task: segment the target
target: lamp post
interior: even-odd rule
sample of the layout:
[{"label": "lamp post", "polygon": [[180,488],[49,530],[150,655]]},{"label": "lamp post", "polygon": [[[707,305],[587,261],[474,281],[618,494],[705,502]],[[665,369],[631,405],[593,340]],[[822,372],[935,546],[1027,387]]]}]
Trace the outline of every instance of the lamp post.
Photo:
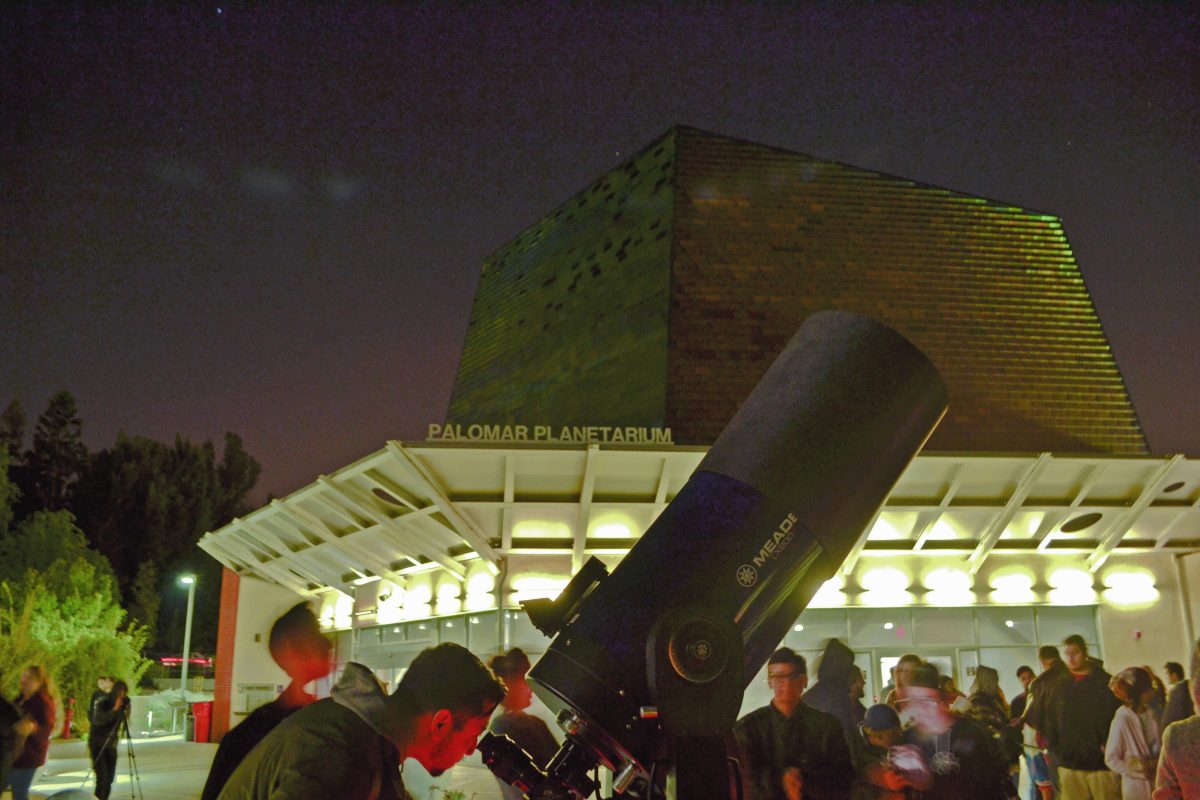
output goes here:
[{"label": "lamp post", "polygon": [[179,584],[187,586],[188,592],[187,612],[183,645],[183,655],[181,667],[181,691],[186,692],[190,652],[190,641],[194,604],[195,584],[196,580],[194,575],[183,575],[178,579]]}]

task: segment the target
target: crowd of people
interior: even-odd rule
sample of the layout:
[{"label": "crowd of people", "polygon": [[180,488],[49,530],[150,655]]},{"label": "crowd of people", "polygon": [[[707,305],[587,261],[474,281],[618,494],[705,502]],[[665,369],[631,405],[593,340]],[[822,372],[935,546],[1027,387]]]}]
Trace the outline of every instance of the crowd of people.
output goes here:
[{"label": "crowd of people", "polygon": [[1193,658],[1191,688],[1180,663],[1166,664],[1170,691],[1148,666],[1133,666],[1111,676],[1090,653],[1082,636],[1072,635],[1059,648],[1049,644],[1039,649],[1040,674],[1023,665],[1015,673],[1024,690],[1009,703],[1000,687],[1000,674],[989,666],[978,666],[969,692],[964,694],[934,666],[913,653],[900,657],[878,703],[868,708],[862,703],[864,678],[849,647],[838,640],[830,640],[820,658],[815,686],[809,690],[806,659],[788,648],[778,649],[769,659],[767,676],[772,702],[742,717],[734,728],[736,746],[751,798],[758,800],[860,800],[913,798],[1054,800],[1171,800],[1200,797],[1200,695],[1194,679],[1200,667],[1200,641]]},{"label": "crowd of people", "polygon": [[[996,669],[979,665],[967,694],[915,653],[900,657],[875,705],[864,706],[865,677],[851,649],[835,638],[823,650],[811,689],[806,658],[785,646],[771,656],[766,669],[772,702],[741,717],[730,736],[730,748],[740,764],[747,800],[894,800],[932,798],[980,800],[1171,800],[1200,797],[1200,691],[1200,642],[1196,642],[1190,683],[1181,664],[1167,663],[1168,688],[1149,667],[1135,665],[1110,676],[1080,636],[1069,636],[1060,647],[1045,645],[1038,652],[1040,672],[1023,665],[1015,673],[1024,690],[1008,703]],[[531,660],[518,648],[494,657],[487,666],[462,646],[444,643],[417,656],[392,692],[364,665],[348,663],[329,698],[318,700],[303,687],[332,671],[331,647],[310,608],[302,602],[276,621],[269,638],[270,653],[292,679],[282,696],[252,714],[222,739],[203,794],[204,800],[245,800],[332,797],[384,800],[407,797],[401,777],[403,760],[413,757],[435,777],[473,751],[484,729],[508,736],[544,766],[559,747],[545,722],[526,713],[533,696],[526,678]],[[36,771],[45,761],[56,714],[53,681],[45,668],[31,665],[20,674],[20,693],[12,702],[0,700],[0,793],[11,786],[13,800],[27,800]],[[120,680],[102,676],[88,707],[88,748],[94,765],[96,798],[107,800],[112,786],[122,725],[129,715],[128,687]],[[505,799],[521,794],[502,784]]]}]

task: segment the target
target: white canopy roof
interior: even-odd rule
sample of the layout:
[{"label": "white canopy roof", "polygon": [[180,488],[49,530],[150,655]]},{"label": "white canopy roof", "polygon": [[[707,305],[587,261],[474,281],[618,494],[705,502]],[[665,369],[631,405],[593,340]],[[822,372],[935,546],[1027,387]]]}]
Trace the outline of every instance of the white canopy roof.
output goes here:
[{"label": "white canopy roof", "polygon": [[[704,448],[607,444],[391,443],[380,450],[201,538],[200,546],[234,572],[270,581],[307,595],[334,588],[350,596],[353,584],[383,577],[402,586],[411,573],[439,569],[463,579],[468,561],[480,558],[496,571],[502,558],[515,553],[570,553],[575,569],[591,554],[623,554],[677,493],[704,456]],[[992,553],[1084,553],[1093,572],[1113,553],[1200,550],[1200,461],[1176,457],[924,453],[909,465],[842,570],[848,575],[863,552],[961,555],[974,573]],[[629,522],[623,527],[602,524],[614,514]],[[554,524],[526,525],[533,518]]]}]

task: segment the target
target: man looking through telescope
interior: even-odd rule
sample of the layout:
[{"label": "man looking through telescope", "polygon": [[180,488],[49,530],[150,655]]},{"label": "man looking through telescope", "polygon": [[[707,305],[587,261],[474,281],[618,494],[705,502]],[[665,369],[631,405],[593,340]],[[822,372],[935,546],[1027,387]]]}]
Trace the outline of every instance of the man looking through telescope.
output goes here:
[{"label": "man looking through telescope", "polygon": [[220,794],[221,800],[307,800],[311,798],[338,798],[342,800],[388,800],[408,797],[399,770],[404,758],[416,759],[432,776],[438,776],[475,750],[478,739],[506,691],[491,671],[464,647],[448,643],[427,649],[417,656],[390,696],[368,667],[353,662],[347,665],[330,698],[316,701],[288,717],[258,744],[238,766]]}]

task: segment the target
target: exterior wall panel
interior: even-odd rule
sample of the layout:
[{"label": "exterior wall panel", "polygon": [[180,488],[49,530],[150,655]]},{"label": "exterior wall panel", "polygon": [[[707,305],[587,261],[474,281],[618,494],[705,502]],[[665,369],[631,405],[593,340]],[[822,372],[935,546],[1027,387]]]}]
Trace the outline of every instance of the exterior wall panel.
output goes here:
[{"label": "exterior wall panel", "polygon": [[486,260],[450,408],[450,421],[670,426],[676,444],[710,444],[802,321],[815,311],[832,308],[862,312],[889,323],[921,346],[938,365],[951,389],[951,408],[928,448],[942,451],[1146,453],[1145,439],[1061,223],[1055,216],[688,128],[675,128],[624,165],[609,173]]},{"label": "exterior wall panel", "polygon": [[663,426],[665,409],[671,213],[672,209],[673,137],[668,137],[603,177],[487,259],[482,272],[448,414],[450,422],[625,426]]},{"label": "exterior wall panel", "polygon": [[710,443],[806,315],[829,307],[859,312],[884,320],[917,343],[940,368],[951,390],[951,409],[927,447],[947,451],[1147,452],[1144,438],[1061,223],[1052,216],[830,162],[689,130],[679,132],[668,394],[668,416],[678,443]]}]

